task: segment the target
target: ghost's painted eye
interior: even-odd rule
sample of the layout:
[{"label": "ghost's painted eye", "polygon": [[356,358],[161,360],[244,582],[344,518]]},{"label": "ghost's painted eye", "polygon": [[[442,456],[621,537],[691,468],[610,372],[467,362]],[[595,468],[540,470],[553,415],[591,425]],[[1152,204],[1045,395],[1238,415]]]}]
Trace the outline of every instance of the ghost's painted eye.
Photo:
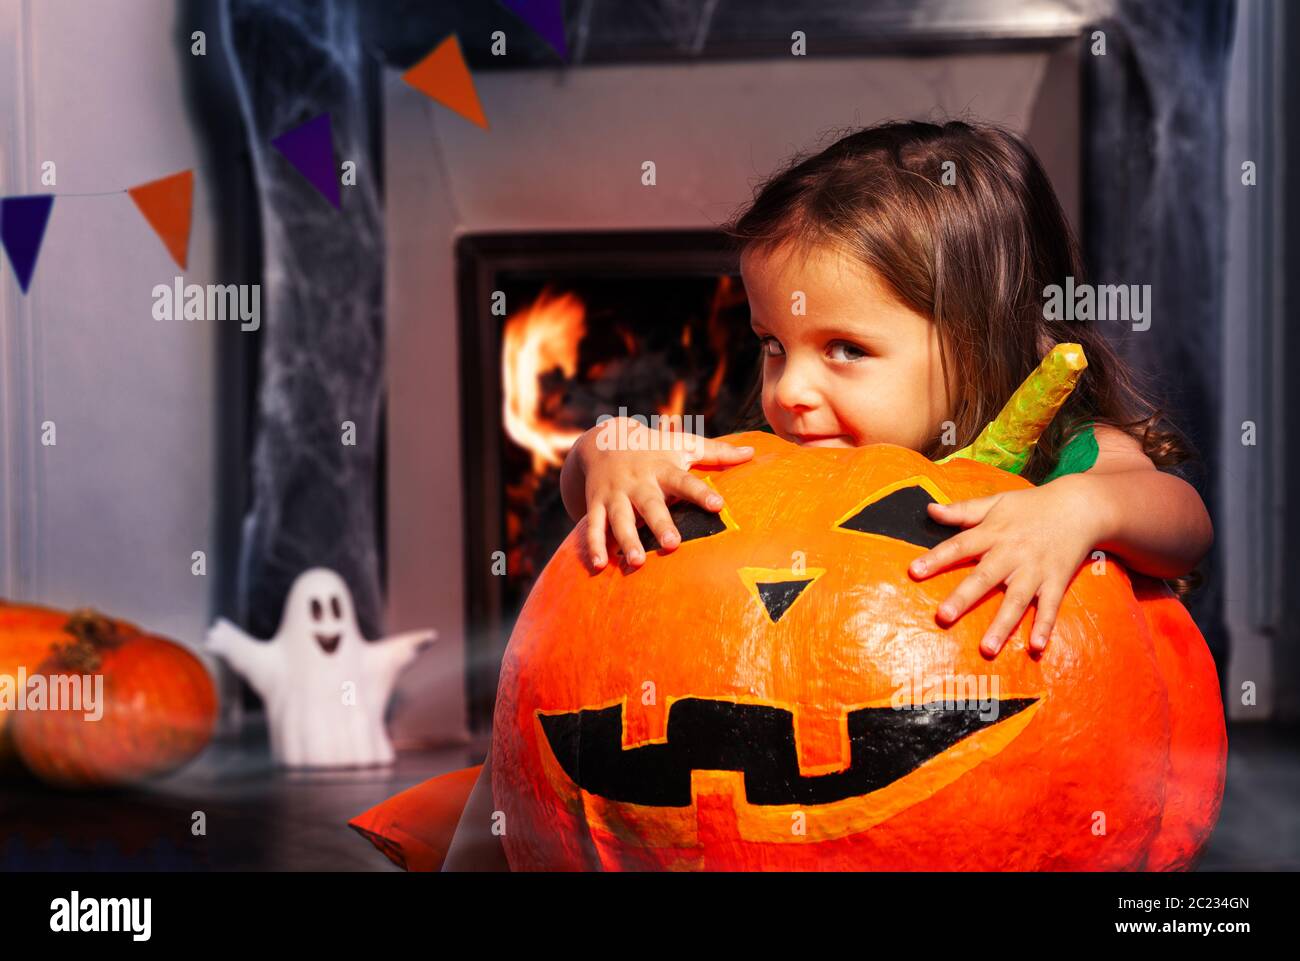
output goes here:
[{"label": "ghost's painted eye", "polygon": [[313,620],[320,621],[323,615],[322,605],[318,599],[314,598],[311,601],[311,611]]},{"label": "ghost's painted eye", "polygon": [[882,536],[904,541],[925,548],[931,548],[950,537],[956,528],[938,523],[929,516],[927,504],[936,502],[934,497],[921,486],[912,486],[899,489],[867,505],[837,525],[845,530]]},{"label": "ghost's painted eye", "polygon": [[342,613],[340,601],[337,596],[331,596],[331,607],[333,614],[336,619],[342,619]]},{"label": "ghost's painted eye", "polygon": [[[723,532],[728,528],[718,513],[707,510],[690,501],[679,501],[669,508],[670,515],[683,543]],[[642,546],[647,554],[660,549],[657,539],[648,526],[642,526],[638,531]]]}]

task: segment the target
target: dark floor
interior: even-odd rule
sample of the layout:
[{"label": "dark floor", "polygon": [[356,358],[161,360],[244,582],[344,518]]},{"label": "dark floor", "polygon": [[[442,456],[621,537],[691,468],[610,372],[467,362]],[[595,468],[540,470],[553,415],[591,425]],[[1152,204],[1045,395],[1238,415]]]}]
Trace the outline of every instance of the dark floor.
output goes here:
[{"label": "dark floor", "polygon": [[[217,745],[186,770],[144,790],[94,795],[56,793],[29,782],[0,783],[0,870],[293,870],[394,871],[398,869],[345,824],[348,819],[421,780],[476,762],[468,748],[403,753],[394,767],[383,771],[307,775],[274,770],[265,751]],[[1228,777],[1221,818],[1199,869],[1212,871],[1300,870],[1300,731],[1281,731],[1258,725],[1231,727]],[[206,834],[198,837],[190,830],[197,810],[206,815]]]},{"label": "dark floor", "polygon": [[[184,771],[139,790],[88,795],[52,791],[30,781],[0,784],[0,871],[37,870],[120,870],[395,871],[399,869],[347,825],[347,821],[389,797],[428,778],[471,764],[468,747],[402,753],[393,768],[336,772],[290,772],[274,768],[267,750],[216,744]],[[195,811],[206,817],[206,835],[194,834]]]},{"label": "dark floor", "polygon": [[1229,726],[1229,752],[1225,793],[1220,819],[1200,866],[1202,871],[1300,871],[1300,729],[1275,728],[1264,724],[1235,724]]}]

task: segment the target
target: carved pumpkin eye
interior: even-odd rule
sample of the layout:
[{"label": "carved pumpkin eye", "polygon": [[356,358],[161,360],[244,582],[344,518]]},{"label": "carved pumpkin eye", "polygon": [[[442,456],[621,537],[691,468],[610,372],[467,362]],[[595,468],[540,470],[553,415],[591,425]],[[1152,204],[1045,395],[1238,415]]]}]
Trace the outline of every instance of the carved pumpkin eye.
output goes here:
[{"label": "carved pumpkin eye", "polygon": [[927,504],[936,502],[934,497],[921,486],[910,486],[894,491],[882,498],[867,505],[838,525],[842,529],[892,538],[929,549],[950,537],[957,528],[939,523],[928,515]]},{"label": "carved pumpkin eye", "polygon": [[[728,528],[717,512],[710,511],[688,501],[679,501],[669,508],[670,515],[683,543],[723,532]],[[643,549],[647,553],[661,549],[657,539],[649,527],[643,526],[638,530]]]}]

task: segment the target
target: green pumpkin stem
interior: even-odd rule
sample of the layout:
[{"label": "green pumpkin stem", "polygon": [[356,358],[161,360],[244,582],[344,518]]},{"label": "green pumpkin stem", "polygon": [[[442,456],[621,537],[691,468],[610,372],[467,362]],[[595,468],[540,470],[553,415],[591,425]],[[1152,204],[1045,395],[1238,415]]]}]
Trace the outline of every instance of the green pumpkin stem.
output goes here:
[{"label": "green pumpkin stem", "polygon": [[971,444],[937,461],[942,465],[957,457],[961,457],[986,463],[1018,475],[1026,465],[1037,441],[1074,389],[1088,362],[1081,346],[1076,343],[1062,343],[1055,346],[1016,390],[993,421],[989,422]]}]

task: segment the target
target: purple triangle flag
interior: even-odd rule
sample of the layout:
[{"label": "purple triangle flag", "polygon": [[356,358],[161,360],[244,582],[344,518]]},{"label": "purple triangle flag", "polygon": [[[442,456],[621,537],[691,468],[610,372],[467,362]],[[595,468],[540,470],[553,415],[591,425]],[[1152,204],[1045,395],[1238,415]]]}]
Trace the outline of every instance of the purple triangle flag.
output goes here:
[{"label": "purple triangle flag", "polygon": [[568,55],[563,14],[563,0],[500,0],[504,5],[522,19],[564,60],[568,61]]},{"label": "purple triangle flag", "polygon": [[273,139],[271,143],[336,209],[340,209],[340,187],[339,178],[335,168],[330,118],[327,112]]},{"label": "purple triangle flag", "polygon": [[11,264],[24,294],[28,291],[54,200],[53,194],[4,198],[0,203],[0,241]]}]

